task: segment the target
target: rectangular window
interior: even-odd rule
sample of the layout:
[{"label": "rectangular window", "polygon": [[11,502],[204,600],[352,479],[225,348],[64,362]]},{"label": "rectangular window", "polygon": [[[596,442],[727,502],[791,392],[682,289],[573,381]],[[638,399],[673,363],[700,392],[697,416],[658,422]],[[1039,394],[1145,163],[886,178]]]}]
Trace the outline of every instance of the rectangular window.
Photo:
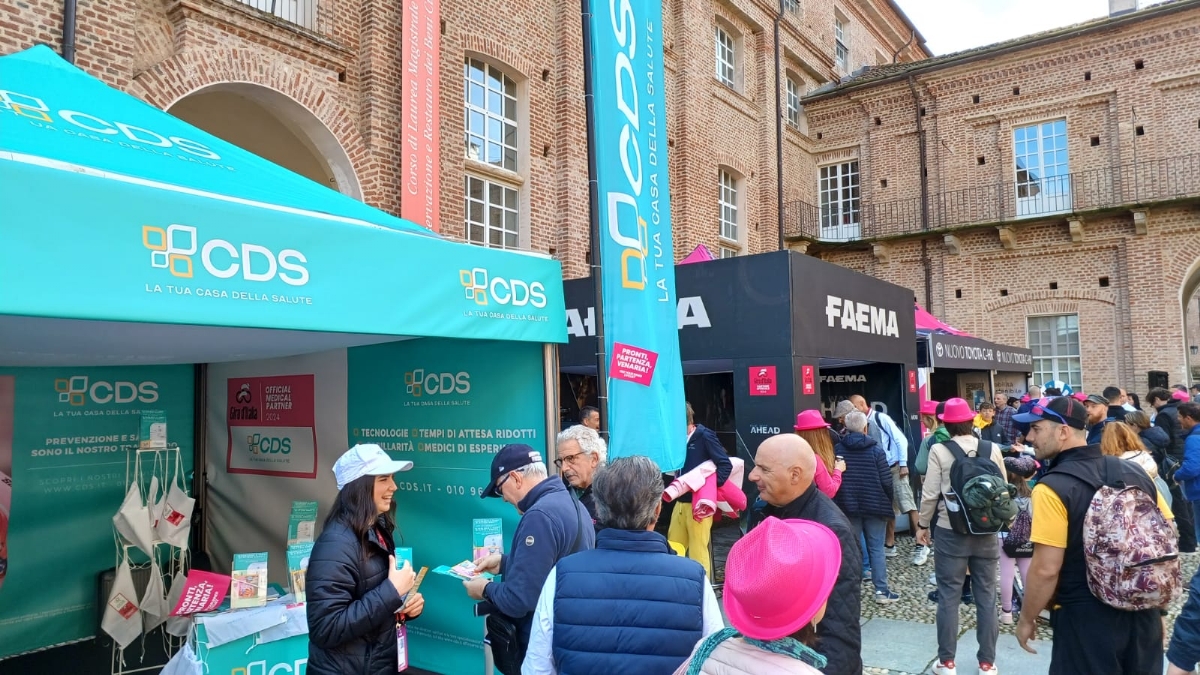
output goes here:
[{"label": "rectangular window", "polygon": [[519,226],[519,193],[517,189],[476,176],[465,175],[465,225],[467,240],[471,243],[495,248],[515,249],[520,247]]},{"label": "rectangular window", "polygon": [[1066,212],[1072,209],[1071,177],[1069,171],[1066,128],[1066,120],[1056,120],[1013,129],[1017,207],[1019,216],[1030,216]]},{"label": "rectangular window", "polygon": [[733,37],[719,25],[715,30],[715,41],[716,79],[729,87],[735,87],[736,46]]},{"label": "rectangular window", "polygon": [[475,59],[466,59],[464,67],[465,135],[466,157],[512,171],[517,171],[517,101],[515,81],[489,64]]},{"label": "rectangular window", "polygon": [[723,247],[719,247],[719,257],[722,259],[737,257],[739,254],[738,250],[722,246]]},{"label": "rectangular window", "polygon": [[794,126],[799,126],[799,121],[801,106],[800,100],[801,96],[801,85],[793,78],[789,76],[786,81],[786,109],[787,121]]},{"label": "rectangular window", "polygon": [[845,33],[845,26],[841,18],[835,17],[835,48],[836,66],[839,71],[844,72],[848,72],[849,68],[849,57],[848,42]]},{"label": "rectangular window", "polygon": [[722,170],[719,172],[720,186],[719,202],[720,208],[720,230],[719,234],[722,239],[732,242],[739,242],[738,181],[730,172]]},{"label": "rectangular window", "polygon": [[859,166],[857,161],[820,167],[819,191],[821,214],[821,239],[847,241],[860,238],[860,222]]},{"label": "rectangular window", "polygon": [[800,4],[799,0],[783,0],[783,7],[785,11],[794,14],[798,15],[800,12]]},{"label": "rectangular window", "polygon": [[1038,384],[1054,380],[1061,380],[1078,392],[1082,387],[1082,378],[1078,315],[1077,314],[1028,317],[1028,343],[1033,355],[1034,382]]}]

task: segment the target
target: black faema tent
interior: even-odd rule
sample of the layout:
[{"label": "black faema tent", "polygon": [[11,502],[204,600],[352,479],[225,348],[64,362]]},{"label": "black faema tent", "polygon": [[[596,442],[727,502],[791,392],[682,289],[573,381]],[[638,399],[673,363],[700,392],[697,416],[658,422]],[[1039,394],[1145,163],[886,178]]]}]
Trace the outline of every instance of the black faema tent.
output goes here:
[{"label": "black faema tent", "polygon": [[[912,291],[794,251],[778,252],[676,266],[679,332],[687,395],[699,422],[717,431],[727,448],[745,456],[738,443],[751,450],[770,435],[791,432],[798,410],[822,408],[827,418],[837,400],[857,393],[888,414],[912,437],[917,433],[915,418],[918,404],[917,363]],[[592,280],[585,278],[564,282],[569,342],[559,347],[564,424],[576,420],[580,406],[593,404],[596,351]]]}]

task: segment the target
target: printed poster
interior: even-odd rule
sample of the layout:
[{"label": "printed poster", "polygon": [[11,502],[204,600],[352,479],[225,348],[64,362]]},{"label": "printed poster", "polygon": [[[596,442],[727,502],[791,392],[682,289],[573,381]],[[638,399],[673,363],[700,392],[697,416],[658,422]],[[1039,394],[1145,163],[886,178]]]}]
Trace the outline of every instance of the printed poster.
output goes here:
[{"label": "printed poster", "polygon": [[[402,534],[402,546],[413,548],[415,568],[454,565],[466,559],[477,535],[486,543],[488,536],[515,532],[519,516],[515,509],[498,498],[479,498],[489,482],[492,457],[507,443],[524,443],[546,456],[547,446],[541,344],[514,342],[413,340],[348,349],[348,400],[349,444],[377,443],[395,459],[415,462],[411,470],[395,475],[397,531]],[[483,620],[473,615],[474,602],[466,595],[459,578],[434,573],[427,578],[422,592],[430,599],[420,620],[407,625],[411,665],[440,673],[471,673],[483,670]],[[482,529],[476,529],[477,519],[497,519]],[[506,551],[512,542],[502,541]]]},{"label": "printed poster", "polygon": [[249,474],[306,478],[315,478],[317,469],[317,445],[316,441],[314,375],[309,374],[265,377],[232,378],[228,380],[227,420],[229,431],[227,470],[233,474]]},{"label": "printed poster", "polygon": [[[0,658],[98,634],[96,581],[99,573],[114,566],[115,558],[112,518],[126,495],[126,454],[138,444],[142,410],[164,410],[170,429],[192,429],[194,410],[194,371],[191,365],[169,366],[76,368],[0,368],[0,501],[7,503],[0,510]],[[194,455],[191,432],[173,435],[179,445],[185,474],[184,485],[189,485]]]}]

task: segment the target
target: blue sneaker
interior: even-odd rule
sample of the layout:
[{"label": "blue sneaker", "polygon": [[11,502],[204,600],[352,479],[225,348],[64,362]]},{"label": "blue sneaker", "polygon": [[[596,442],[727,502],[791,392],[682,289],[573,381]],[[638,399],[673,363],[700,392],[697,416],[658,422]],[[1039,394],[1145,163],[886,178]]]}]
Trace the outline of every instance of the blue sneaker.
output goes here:
[{"label": "blue sneaker", "polygon": [[893,603],[899,600],[899,595],[889,590],[885,591],[875,591],[875,600],[877,604],[888,604]]}]

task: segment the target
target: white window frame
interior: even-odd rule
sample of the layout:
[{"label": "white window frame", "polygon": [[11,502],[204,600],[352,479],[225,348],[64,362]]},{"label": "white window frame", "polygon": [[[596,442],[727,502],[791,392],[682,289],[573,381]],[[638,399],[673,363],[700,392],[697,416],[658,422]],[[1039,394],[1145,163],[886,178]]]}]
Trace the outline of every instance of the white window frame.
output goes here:
[{"label": "white window frame", "polygon": [[784,11],[796,15],[800,15],[801,9],[800,0],[783,0],[782,4]]},{"label": "white window frame", "polygon": [[721,24],[716,24],[714,35],[715,76],[718,81],[731,88],[737,89],[738,41],[734,33]]},{"label": "white window frame", "polygon": [[1015,127],[1012,132],[1014,167],[1014,180],[1018,216],[1036,216],[1069,212],[1073,207],[1067,121],[1064,117]]},{"label": "white window frame", "polygon": [[842,72],[849,72],[850,55],[846,33],[846,21],[839,16],[835,15],[834,20],[835,52],[835,59],[837,69]]},{"label": "white window frame", "polygon": [[[464,232],[466,240],[470,243],[492,248],[521,249],[521,188],[484,176],[468,173],[464,177]],[[477,181],[481,187],[479,199],[472,196],[472,181]],[[493,223],[493,216],[499,217],[500,223]],[[495,201],[494,194],[498,192],[500,199]],[[499,242],[492,241],[498,234]]]},{"label": "white window frame", "polygon": [[858,159],[848,161],[821,166],[818,170],[818,191],[820,211],[821,238],[825,240],[840,241],[851,241],[861,237],[861,173]]},{"label": "white window frame", "polygon": [[802,109],[801,102],[801,91],[802,85],[796,78],[789,74],[785,77],[786,82],[785,89],[785,108],[787,121],[794,127],[799,127],[800,114]]},{"label": "white window frame", "polygon": [[[521,157],[520,148],[521,127],[519,119],[519,98],[517,82],[501,69],[486,60],[467,56],[464,61],[464,151],[467,158],[513,172],[519,171]],[[479,156],[472,156],[472,146],[479,146]],[[499,109],[494,109],[493,103],[499,102]],[[498,153],[498,158],[493,159],[492,152]],[[476,73],[482,73],[482,78],[475,77]],[[505,108],[511,108],[511,117]]]},{"label": "white window frame", "polygon": [[[1077,313],[1070,314],[1038,315],[1027,316],[1027,340],[1029,347],[1033,352],[1034,381],[1039,384],[1053,380],[1061,380],[1077,391],[1082,390],[1082,364],[1079,329],[1079,317]],[[1074,336],[1073,343],[1070,335]]]},{"label": "white window frame", "polygon": [[723,167],[718,171],[719,221],[718,237],[722,243],[740,249],[742,240],[742,220],[741,197],[742,181],[739,175],[729,169]]},{"label": "white window frame", "polygon": [[739,256],[741,252],[737,249],[731,248],[727,246],[719,246],[719,258],[722,259],[733,258]]}]

